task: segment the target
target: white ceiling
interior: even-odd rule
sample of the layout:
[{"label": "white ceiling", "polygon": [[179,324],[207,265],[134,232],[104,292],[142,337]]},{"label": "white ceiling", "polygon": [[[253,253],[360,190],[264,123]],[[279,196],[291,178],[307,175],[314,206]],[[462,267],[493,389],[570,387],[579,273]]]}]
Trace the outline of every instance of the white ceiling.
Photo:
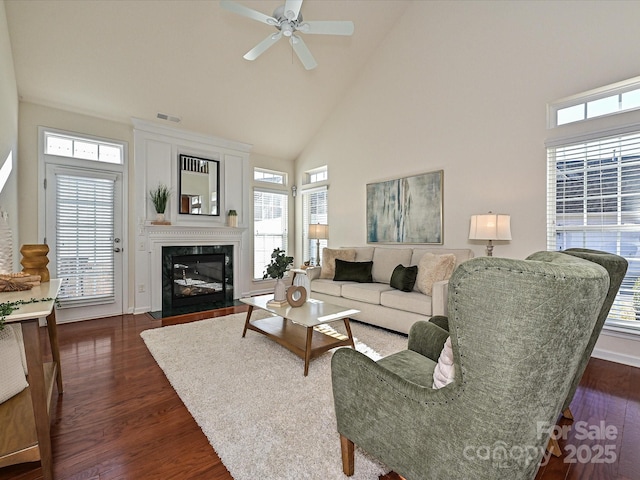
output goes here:
[{"label": "white ceiling", "polygon": [[[156,114],[160,112],[181,117],[180,128],[252,144],[254,153],[280,158],[294,160],[343,96],[360,70],[404,11],[410,0],[305,0],[301,10],[305,20],[352,20],[356,26],[353,37],[306,35],[304,39],[319,65],[315,70],[306,71],[284,38],[254,62],[243,60],[243,55],[275,30],[267,25],[223,10],[217,0],[86,0],[5,0],[19,94],[22,100],[61,108],[129,123],[132,117],[157,121]],[[241,4],[269,15],[285,0],[237,0]]]}]

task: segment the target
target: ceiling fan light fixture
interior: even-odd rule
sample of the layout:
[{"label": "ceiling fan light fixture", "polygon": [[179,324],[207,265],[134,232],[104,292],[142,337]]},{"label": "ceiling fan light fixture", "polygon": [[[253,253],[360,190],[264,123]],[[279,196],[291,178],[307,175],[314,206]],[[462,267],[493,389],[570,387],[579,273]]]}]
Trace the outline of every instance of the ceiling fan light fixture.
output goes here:
[{"label": "ceiling fan light fixture", "polygon": [[294,29],[293,28],[289,23],[283,22],[281,26],[281,30],[283,35],[286,37],[290,37],[292,34]]}]

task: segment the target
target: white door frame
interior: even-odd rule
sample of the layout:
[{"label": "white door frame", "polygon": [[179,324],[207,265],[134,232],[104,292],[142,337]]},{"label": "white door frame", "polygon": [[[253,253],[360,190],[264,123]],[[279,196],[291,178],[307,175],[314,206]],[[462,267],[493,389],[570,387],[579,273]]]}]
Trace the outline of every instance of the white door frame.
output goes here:
[{"label": "white door frame", "polygon": [[[111,315],[122,315],[128,311],[128,290],[129,280],[128,267],[129,263],[128,246],[128,193],[128,143],[123,141],[39,126],[38,132],[38,241],[44,243],[47,230],[46,205],[47,199],[47,193],[45,189],[45,183],[47,176],[47,165],[56,165],[78,170],[79,174],[84,170],[96,171],[98,170],[117,174],[121,179],[120,198],[116,200],[117,215],[121,217],[121,225],[115,229],[121,231],[119,247],[122,251],[118,254],[121,260],[120,274],[116,278],[116,296],[120,298],[118,312],[109,311],[106,315],[99,307],[93,307],[93,313],[87,310],[85,314],[77,314],[88,307],[66,308],[58,309],[56,315],[58,323],[90,319]],[[97,141],[122,145],[123,157],[123,164],[115,164],[48,155],[44,154],[44,140],[46,132],[55,133]],[[55,182],[52,177],[49,182]],[[53,278],[56,272],[51,272]]]}]

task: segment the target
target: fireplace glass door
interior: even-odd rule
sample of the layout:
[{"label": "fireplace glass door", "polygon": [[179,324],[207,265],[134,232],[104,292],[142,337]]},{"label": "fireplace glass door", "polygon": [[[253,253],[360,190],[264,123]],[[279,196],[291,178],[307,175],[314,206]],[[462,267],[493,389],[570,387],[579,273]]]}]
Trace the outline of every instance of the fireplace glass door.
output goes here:
[{"label": "fireplace glass door", "polygon": [[224,299],[226,286],[225,277],[225,254],[190,254],[188,255],[178,255],[172,257],[172,306],[176,307],[220,300]]}]

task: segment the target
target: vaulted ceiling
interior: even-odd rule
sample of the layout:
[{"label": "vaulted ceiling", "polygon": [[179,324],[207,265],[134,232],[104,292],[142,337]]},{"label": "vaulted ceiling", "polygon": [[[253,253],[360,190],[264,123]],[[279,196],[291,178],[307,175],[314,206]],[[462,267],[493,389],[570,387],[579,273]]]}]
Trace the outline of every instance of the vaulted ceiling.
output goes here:
[{"label": "vaulted ceiling", "polygon": [[[167,125],[252,144],[254,153],[294,160],[347,92],[349,87],[406,8],[410,0],[305,0],[301,10],[305,20],[352,20],[355,25],[354,36],[305,35],[304,40],[318,63],[315,70],[305,70],[287,41],[282,39],[254,62],[243,60],[243,55],[275,30],[270,26],[232,13],[222,8],[217,0],[29,0],[6,0],[5,4],[19,94],[22,100],[126,122],[134,117],[161,122],[155,117],[159,112],[180,117],[181,123]],[[243,5],[269,15],[285,0],[237,0]]]}]

